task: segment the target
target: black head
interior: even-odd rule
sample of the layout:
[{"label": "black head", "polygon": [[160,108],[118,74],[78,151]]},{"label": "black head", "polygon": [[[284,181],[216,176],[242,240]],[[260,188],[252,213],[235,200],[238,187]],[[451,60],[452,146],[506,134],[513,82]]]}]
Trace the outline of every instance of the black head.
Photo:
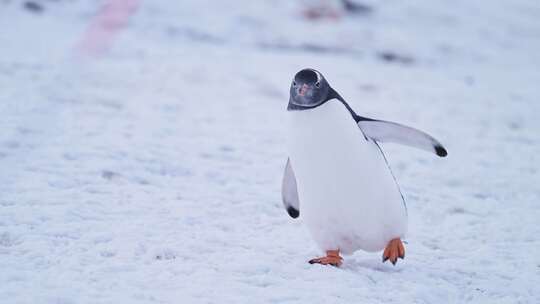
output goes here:
[{"label": "black head", "polygon": [[289,110],[300,110],[314,108],[322,104],[329,99],[329,94],[332,90],[328,83],[322,75],[322,74],[313,69],[303,69],[296,74],[292,82],[290,90]]}]

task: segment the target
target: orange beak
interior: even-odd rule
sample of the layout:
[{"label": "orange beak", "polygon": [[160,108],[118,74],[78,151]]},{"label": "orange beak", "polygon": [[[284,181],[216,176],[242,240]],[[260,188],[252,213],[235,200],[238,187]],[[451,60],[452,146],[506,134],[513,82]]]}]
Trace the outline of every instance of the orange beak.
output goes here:
[{"label": "orange beak", "polygon": [[304,96],[307,91],[309,87],[307,84],[303,84],[299,91],[299,95],[302,96]]}]

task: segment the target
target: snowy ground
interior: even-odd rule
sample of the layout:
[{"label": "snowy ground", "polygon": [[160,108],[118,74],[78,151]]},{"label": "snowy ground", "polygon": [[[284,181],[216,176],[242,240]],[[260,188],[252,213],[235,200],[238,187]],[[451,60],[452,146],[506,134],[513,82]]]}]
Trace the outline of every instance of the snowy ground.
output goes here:
[{"label": "snowy ground", "polygon": [[[47,2],[41,14],[21,10],[21,1],[0,1],[0,303],[540,303],[540,118],[540,6],[537,1],[367,1],[374,9],[371,15],[348,16],[335,20],[307,21],[300,12],[309,1],[143,1],[108,53],[96,59],[77,55],[75,47],[100,6],[89,1]],[[426,130],[444,143],[450,154],[444,160],[418,150],[389,145],[383,147],[409,204],[408,256],[395,267],[380,262],[380,254],[356,253],[339,269],[306,263],[320,253],[299,220],[289,219],[280,202],[280,180],[286,156],[283,120],[291,77],[302,67],[318,68],[361,115],[396,121]],[[404,62],[383,60],[390,53],[405,58]]]}]

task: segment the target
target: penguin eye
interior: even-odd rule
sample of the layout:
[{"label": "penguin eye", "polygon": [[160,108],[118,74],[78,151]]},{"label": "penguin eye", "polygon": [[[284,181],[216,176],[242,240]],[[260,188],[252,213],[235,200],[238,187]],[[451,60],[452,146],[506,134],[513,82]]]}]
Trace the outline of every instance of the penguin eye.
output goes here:
[{"label": "penguin eye", "polygon": [[296,81],[293,81],[293,86],[296,87],[297,85]]},{"label": "penguin eye", "polygon": [[315,84],[316,87],[319,88],[320,88],[320,83],[318,80]]}]

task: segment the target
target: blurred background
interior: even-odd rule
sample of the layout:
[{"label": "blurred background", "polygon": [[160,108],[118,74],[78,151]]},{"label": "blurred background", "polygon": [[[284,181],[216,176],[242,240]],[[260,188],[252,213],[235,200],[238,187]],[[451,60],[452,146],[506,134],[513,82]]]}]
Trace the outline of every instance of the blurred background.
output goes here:
[{"label": "blurred background", "polygon": [[[0,0],[0,302],[10,303],[172,303],[260,302],[293,303],[411,302],[420,303],[539,303],[540,289],[539,189],[540,121],[540,2],[532,0],[504,1],[407,1],[401,0],[299,1],[31,0]],[[311,266],[305,262],[319,252],[300,220],[291,220],[281,206],[280,183],[286,157],[284,121],[290,83],[295,73],[306,66],[319,70],[360,115],[399,122],[424,130],[441,140],[450,153],[445,159],[399,146],[382,146],[409,205],[408,257],[397,267],[381,264],[379,253],[357,253],[339,269]]]}]

